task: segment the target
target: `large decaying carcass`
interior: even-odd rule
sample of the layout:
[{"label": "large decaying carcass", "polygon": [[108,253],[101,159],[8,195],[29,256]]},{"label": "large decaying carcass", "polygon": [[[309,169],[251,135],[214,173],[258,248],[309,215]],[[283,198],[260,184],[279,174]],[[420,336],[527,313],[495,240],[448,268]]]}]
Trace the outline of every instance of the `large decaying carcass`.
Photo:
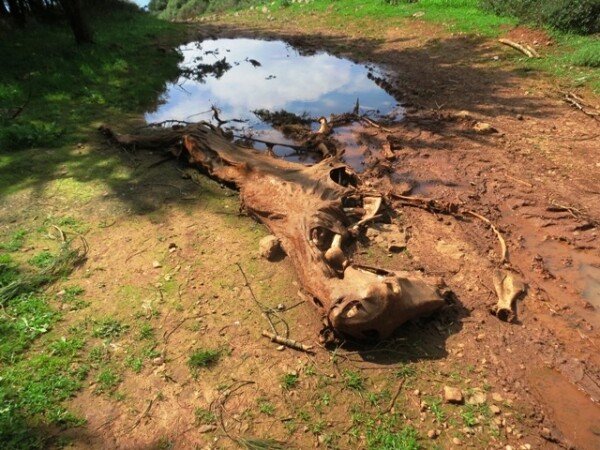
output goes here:
[{"label": "large decaying carcass", "polygon": [[382,205],[382,196],[364,187],[356,174],[336,158],[329,157],[314,165],[306,165],[272,157],[268,154],[233,144],[220,130],[206,123],[198,123],[175,130],[161,130],[155,133],[139,135],[116,135],[104,127],[104,132],[123,146],[172,148],[179,156],[183,151],[191,162],[213,177],[238,187],[245,210],[268,228],[281,241],[283,249],[292,261],[303,289],[324,313],[326,328],[339,335],[362,339],[379,339],[387,337],[404,322],[418,316],[427,315],[443,306],[444,302],[435,283],[427,280],[420,273],[392,271],[377,267],[369,267],[353,264],[352,256],[357,238],[377,215]]}]

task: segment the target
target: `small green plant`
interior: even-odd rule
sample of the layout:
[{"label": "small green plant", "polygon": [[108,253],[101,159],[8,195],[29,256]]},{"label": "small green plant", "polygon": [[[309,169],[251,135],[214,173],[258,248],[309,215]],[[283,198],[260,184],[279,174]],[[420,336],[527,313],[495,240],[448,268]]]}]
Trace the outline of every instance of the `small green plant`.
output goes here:
[{"label": "small green plant", "polygon": [[26,229],[19,228],[12,234],[8,242],[0,242],[0,250],[3,250],[7,252],[15,252],[23,247],[24,239],[27,233]]},{"label": "small green plant", "polygon": [[195,423],[198,424],[213,424],[217,422],[217,418],[216,414],[206,409],[198,407],[194,409]]},{"label": "small green plant", "polygon": [[209,349],[207,350],[197,350],[193,352],[190,356],[188,360],[188,364],[192,369],[201,368],[205,368],[214,365],[219,360],[221,355],[221,350]]},{"label": "small green plant", "polygon": [[344,370],[342,376],[343,374],[343,382],[345,387],[352,390],[357,391],[365,391],[365,380],[359,372],[355,371],[348,370]]},{"label": "small green plant", "polygon": [[63,336],[62,338],[53,342],[49,345],[50,351],[52,355],[63,356],[68,356],[73,357],[77,354],[79,350],[83,348],[84,344],[83,339],[77,338],[67,339]]},{"label": "small green plant", "polygon": [[122,380],[120,376],[111,369],[110,368],[106,368],[99,373],[96,380],[97,382],[95,393],[99,394],[102,393],[112,392],[116,387]]},{"label": "small green plant", "polygon": [[435,397],[431,397],[427,399],[427,403],[431,412],[432,412],[435,418],[438,423],[442,423],[445,421],[446,417],[444,410],[442,408],[441,400]]},{"label": "small green plant", "polygon": [[398,378],[402,378],[407,379],[414,378],[416,375],[417,371],[414,365],[410,364],[401,364],[398,368],[394,373],[394,375]]},{"label": "small green plant", "polygon": [[130,357],[129,355],[126,360],[126,364],[135,374],[140,373],[143,369],[144,365],[143,360],[143,358],[130,355]]},{"label": "small green plant", "polygon": [[311,430],[312,433],[316,435],[322,433],[323,430],[325,429],[326,423],[324,419],[319,419],[316,423],[312,425]]},{"label": "small green plant", "polygon": [[49,267],[53,264],[54,260],[54,256],[50,252],[46,251],[42,251],[30,259],[29,262],[31,265],[40,269],[44,269]]},{"label": "small green plant", "polygon": [[104,364],[110,361],[110,353],[107,346],[96,346],[91,349],[89,354],[88,359],[91,363],[99,364]]},{"label": "small green plant", "polygon": [[264,397],[260,397],[258,400],[258,404],[259,412],[266,415],[271,416],[273,416],[275,411],[275,406],[270,402],[268,398]]},{"label": "small green plant", "polygon": [[298,383],[299,379],[299,377],[297,373],[285,373],[281,378],[281,385],[284,390],[290,390],[296,387]]},{"label": "small green plant", "polygon": [[89,302],[80,298],[80,296],[84,293],[84,289],[79,286],[73,286],[67,287],[62,291],[62,301],[70,305],[72,310],[78,310],[89,306]]},{"label": "small green plant", "polygon": [[308,376],[315,376],[317,372],[316,373],[316,368],[312,365],[307,365],[304,369],[304,373]]},{"label": "small green plant", "polygon": [[107,318],[101,320],[97,322],[92,332],[92,336],[104,339],[111,339],[119,337],[127,331],[129,327],[112,318]]},{"label": "small green plant", "polygon": [[155,333],[154,335],[154,330],[150,324],[146,323],[144,323],[140,328],[137,337],[140,340],[147,340],[154,339]]},{"label": "small green plant", "polygon": [[477,418],[476,417],[476,408],[475,408],[471,405],[467,404],[464,408],[461,413],[461,415],[464,425],[468,427],[472,427],[478,424],[479,422]]}]

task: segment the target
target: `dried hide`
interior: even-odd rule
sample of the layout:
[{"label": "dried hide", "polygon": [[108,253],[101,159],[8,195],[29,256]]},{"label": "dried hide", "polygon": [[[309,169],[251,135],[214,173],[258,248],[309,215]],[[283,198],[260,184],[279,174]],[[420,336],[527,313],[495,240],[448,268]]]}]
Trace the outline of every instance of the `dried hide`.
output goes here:
[{"label": "dried hide", "polygon": [[[317,164],[309,166],[274,158],[264,153],[238,146],[223,137],[221,131],[201,122],[184,128],[179,135],[189,159],[217,179],[237,185],[245,209],[258,220],[267,226],[280,241],[283,248],[295,266],[302,287],[324,312],[327,327],[339,334],[359,339],[379,339],[387,337],[401,324],[415,317],[429,314],[441,307],[444,303],[434,284],[427,282],[419,273],[395,272],[383,269],[353,265],[351,256],[356,236],[363,230],[364,225],[375,217],[381,205],[381,195],[363,189],[357,176],[346,166],[333,158],[328,158]],[[132,136],[111,136],[118,141],[131,143]]]}]

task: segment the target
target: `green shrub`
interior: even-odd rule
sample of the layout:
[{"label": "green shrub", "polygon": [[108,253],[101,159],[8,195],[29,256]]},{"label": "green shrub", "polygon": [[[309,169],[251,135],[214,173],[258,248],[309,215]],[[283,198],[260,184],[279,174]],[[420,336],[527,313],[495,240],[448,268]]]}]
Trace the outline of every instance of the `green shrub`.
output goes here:
[{"label": "green shrub", "polygon": [[480,0],[479,4],[482,8],[493,12],[498,15],[516,17],[524,21],[549,25],[561,31],[574,32],[582,34],[589,34],[600,32],[600,0]]}]

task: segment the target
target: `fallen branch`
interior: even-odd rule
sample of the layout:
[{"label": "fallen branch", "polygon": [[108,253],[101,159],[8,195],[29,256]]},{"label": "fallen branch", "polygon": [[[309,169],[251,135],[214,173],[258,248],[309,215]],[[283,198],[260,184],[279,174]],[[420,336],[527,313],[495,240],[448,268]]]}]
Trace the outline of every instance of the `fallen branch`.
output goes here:
[{"label": "fallen branch", "polygon": [[524,44],[524,45],[517,43],[508,39],[499,39],[499,42],[503,44],[511,47],[521,52],[530,58],[539,58],[540,56],[537,51],[528,45]]},{"label": "fallen branch", "polygon": [[600,121],[599,117],[600,113],[596,112],[590,112],[585,109],[581,104],[585,104],[585,106],[591,107],[591,105],[585,103],[582,98],[571,92],[566,92],[568,93],[564,93],[564,100],[568,103],[582,112],[586,115],[592,118],[597,121]]},{"label": "fallen branch", "polygon": [[270,332],[266,331],[262,331],[262,336],[269,338],[273,342],[286,346],[290,348],[309,353],[313,353],[313,346],[303,344],[291,339],[282,337]]},{"label": "fallen branch", "polygon": [[496,235],[500,243],[501,249],[501,263],[507,262],[507,248],[506,243],[502,235],[496,227],[490,220],[483,216],[473,211],[467,210],[465,213],[473,216],[483,221],[489,225]]}]

